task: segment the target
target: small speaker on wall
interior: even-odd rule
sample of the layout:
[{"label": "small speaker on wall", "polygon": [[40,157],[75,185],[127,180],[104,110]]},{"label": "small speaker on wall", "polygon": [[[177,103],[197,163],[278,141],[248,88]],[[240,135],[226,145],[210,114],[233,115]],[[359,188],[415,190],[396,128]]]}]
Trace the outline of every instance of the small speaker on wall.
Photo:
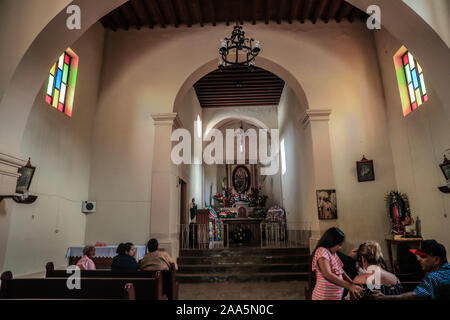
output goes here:
[{"label": "small speaker on wall", "polygon": [[92,213],[96,212],[96,202],[94,201],[83,201],[82,204],[82,212],[85,213]]}]

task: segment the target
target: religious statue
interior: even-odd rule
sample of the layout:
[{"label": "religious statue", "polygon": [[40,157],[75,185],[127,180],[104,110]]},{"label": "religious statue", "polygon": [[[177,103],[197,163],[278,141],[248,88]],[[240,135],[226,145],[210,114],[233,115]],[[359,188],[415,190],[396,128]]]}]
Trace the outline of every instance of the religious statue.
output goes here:
[{"label": "religious statue", "polygon": [[196,216],[197,212],[197,206],[195,202],[195,198],[192,198],[192,202],[190,204],[190,216],[192,222]]},{"label": "religious statue", "polygon": [[392,233],[395,235],[402,235],[402,236],[406,234],[406,227],[414,223],[414,219],[411,216],[408,199],[406,195],[398,192],[399,191],[391,191],[385,198],[388,212],[392,225]]}]

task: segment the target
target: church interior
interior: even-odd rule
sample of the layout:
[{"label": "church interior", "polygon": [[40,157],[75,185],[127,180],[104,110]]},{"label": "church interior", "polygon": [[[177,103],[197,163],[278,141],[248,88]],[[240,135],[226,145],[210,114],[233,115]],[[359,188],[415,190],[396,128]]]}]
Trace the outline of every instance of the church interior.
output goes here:
[{"label": "church interior", "polygon": [[[132,243],[137,261],[145,256],[149,239],[158,239],[159,247],[176,261],[176,291],[164,291],[169,299],[309,299],[310,256],[325,231],[334,226],[346,233],[341,252],[347,253],[369,239],[379,243],[389,270],[395,274],[403,274],[400,246],[416,247],[424,239],[434,239],[450,249],[450,89],[450,3],[445,0],[148,0],[53,0],[31,1],[4,0],[0,2],[1,49],[0,58],[0,264],[3,284],[9,279],[46,279],[50,267],[61,271],[80,260],[85,246],[94,246],[96,269],[109,269],[119,244]],[[213,161],[204,156],[211,153]]]}]

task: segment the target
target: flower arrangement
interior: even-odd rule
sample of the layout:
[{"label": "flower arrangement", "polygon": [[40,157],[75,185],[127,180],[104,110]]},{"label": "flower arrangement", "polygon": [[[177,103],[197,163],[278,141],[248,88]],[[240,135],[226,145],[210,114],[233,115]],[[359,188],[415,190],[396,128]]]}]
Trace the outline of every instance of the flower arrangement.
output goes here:
[{"label": "flower arrangement", "polygon": [[266,205],[266,201],[268,198],[268,196],[266,195],[262,194],[262,188],[263,188],[262,184],[258,184],[257,188],[252,188],[252,191],[248,198],[250,203],[249,206],[252,207],[265,207]]},{"label": "flower arrangement", "polygon": [[237,214],[236,212],[229,210],[221,210],[219,213],[219,218],[224,219],[231,218],[235,218]]}]

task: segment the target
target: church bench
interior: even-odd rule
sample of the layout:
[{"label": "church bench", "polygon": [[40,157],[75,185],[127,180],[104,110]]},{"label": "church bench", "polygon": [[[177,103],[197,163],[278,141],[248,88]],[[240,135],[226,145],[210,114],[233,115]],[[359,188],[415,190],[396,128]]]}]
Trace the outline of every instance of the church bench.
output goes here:
[{"label": "church bench", "polygon": [[[179,285],[176,281],[176,272],[175,265],[171,263],[171,268],[167,271],[147,271],[139,270],[135,271],[131,270],[127,271],[97,270],[80,270],[81,278],[134,278],[136,279],[153,278],[160,274],[162,290],[162,294],[166,296],[168,300],[178,300],[178,293]],[[52,261],[46,264],[46,278],[65,278],[69,277],[71,273],[67,274],[66,270],[55,270]]]},{"label": "church bench", "polygon": [[[134,283],[129,283],[129,279],[94,279],[81,279],[80,285],[80,289],[74,289],[70,290],[67,286],[67,278],[58,278],[46,279],[42,278],[32,279],[14,279],[11,272],[7,271],[2,274],[1,279],[0,299],[35,299],[39,300],[43,299],[74,300],[136,300]],[[143,287],[145,283],[135,283],[139,286]],[[156,294],[152,293],[146,296],[149,298]]]}]

